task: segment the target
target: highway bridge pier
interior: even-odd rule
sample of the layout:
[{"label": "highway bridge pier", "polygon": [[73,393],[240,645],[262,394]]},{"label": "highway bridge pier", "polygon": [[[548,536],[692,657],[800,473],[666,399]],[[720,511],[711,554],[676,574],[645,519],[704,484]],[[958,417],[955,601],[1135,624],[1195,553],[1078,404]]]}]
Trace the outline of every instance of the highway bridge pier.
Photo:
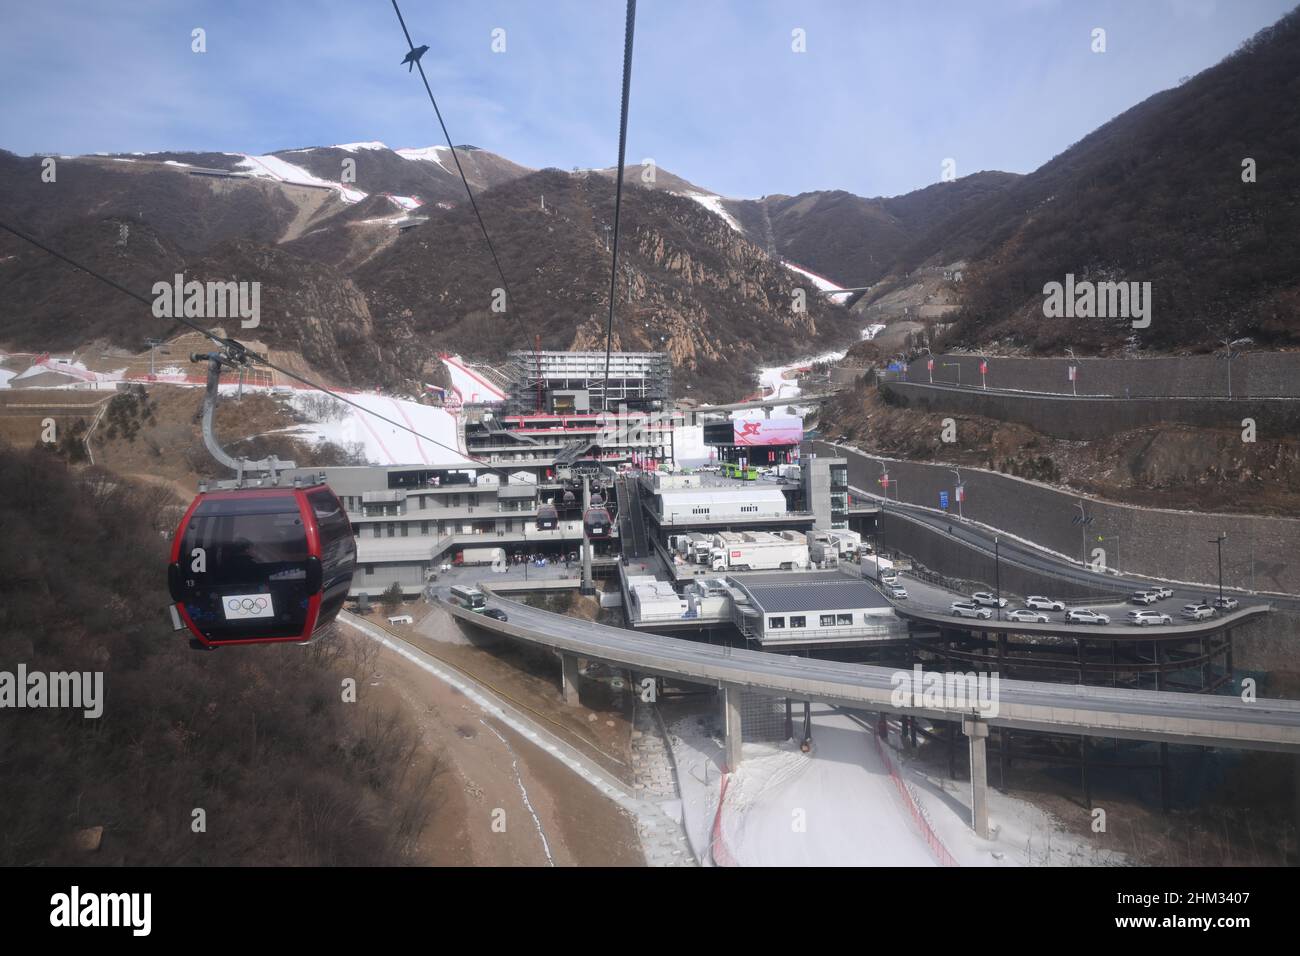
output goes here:
[{"label": "highway bridge pier", "polygon": [[561,664],[561,673],[560,688],[563,701],[566,705],[573,706],[579,704],[579,687],[580,673],[578,663],[578,657],[572,654],[557,651]]},{"label": "highway bridge pier", "polygon": [[974,716],[965,716],[962,722],[962,728],[970,743],[970,776],[972,796],[971,801],[972,828],[981,839],[988,839],[987,758],[986,749],[989,727],[986,722]]},{"label": "highway bridge pier", "polygon": [[723,723],[725,739],[724,750],[724,772],[731,773],[738,769],[742,760],[743,738],[741,711],[741,701],[742,689],[739,685],[721,684],[721,693],[723,712]]}]

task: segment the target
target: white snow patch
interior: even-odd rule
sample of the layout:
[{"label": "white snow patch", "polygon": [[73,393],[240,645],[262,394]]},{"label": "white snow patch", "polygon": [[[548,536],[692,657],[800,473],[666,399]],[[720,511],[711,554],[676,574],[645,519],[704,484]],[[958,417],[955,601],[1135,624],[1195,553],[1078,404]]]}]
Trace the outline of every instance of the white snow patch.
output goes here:
[{"label": "white snow patch", "polygon": [[441,154],[450,152],[449,147],[438,145],[419,148],[406,148],[395,150],[397,154],[407,160],[433,162],[448,172],[454,171],[443,162]]},{"label": "white snow patch", "polygon": [[355,203],[366,198],[368,194],[360,190],[318,178],[307,171],[276,156],[270,155],[255,156],[244,154],[234,154],[243,157],[237,166],[247,169],[255,176],[289,184],[325,187],[336,190],[344,202]]},{"label": "white snow patch", "polygon": [[[347,393],[346,397],[362,408],[340,403],[340,419],[301,425],[292,430],[295,435],[311,441],[328,441],[344,446],[361,444],[369,462],[381,465],[414,464],[460,465],[471,461],[460,448],[456,415],[449,410],[376,393]],[[291,400],[300,413],[305,411],[303,400],[306,396],[327,397],[322,391],[294,390]]]},{"label": "white snow patch", "polygon": [[359,150],[379,150],[388,148],[386,144],[378,141],[371,141],[369,142],[364,142],[335,145],[333,148],[349,152],[355,152]]},{"label": "white snow patch", "polygon": [[505,394],[501,389],[469,367],[460,356],[443,355],[443,362],[451,378],[452,389],[462,403],[499,402],[505,400]]},{"label": "white snow patch", "polygon": [[742,765],[731,777],[721,815],[720,833],[730,855],[741,866],[934,866],[938,864],[876,750],[869,733],[849,717],[823,705],[813,705],[813,750],[802,754],[797,743],[744,745]]},{"label": "white snow patch", "polygon": [[810,271],[802,268],[789,261],[781,260],[781,264],[792,271],[804,276],[812,281],[815,286],[821,291],[826,292],[838,292],[843,291],[843,287],[839,286],[828,279]]},{"label": "white snow patch", "polygon": [[692,199],[710,211],[719,216],[734,230],[743,234],[743,230],[738,222],[722,205],[723,197],[713,194],[693,192],[677,193],[676,194]]},{"label": "white snow patch", "polygon": [[419,208],[423,205],[423,201],[417,197],[405,196],[401,196],[385,193],[384,196],[392,203],[402,209],[409,211]]},{"label": "white snow patch", "polygon": [[171,160],[165,160],[162,164],[178,167],[183,167],[187,168],[192,167],[192,164]]}]

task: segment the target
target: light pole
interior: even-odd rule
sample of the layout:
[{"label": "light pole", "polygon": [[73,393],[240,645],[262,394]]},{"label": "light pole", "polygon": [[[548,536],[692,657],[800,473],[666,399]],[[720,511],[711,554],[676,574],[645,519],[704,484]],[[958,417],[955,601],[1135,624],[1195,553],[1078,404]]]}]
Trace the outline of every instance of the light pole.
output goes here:
[{"label": "light pole", "polygon": [[1227,397],[1232,399],[1232,391],[1231,370],[1233,360],[1242,353],[1233,350],[1233,346],[1248,341],[1244,339],[1238,339],[1234,340],[1222,339],[1219,343],[1224,346],[1224,353],[1218,356],[1220,360],[1225,360],[1227,367]]},{"label": "light pole", "polygon": [[1077,398],[1077,367],[1074,363],[1076,359],[1074,352],[1071,348],[1066,348],[1065,351],[1072,363],[1069,368],[1069,377],[1072,387],[1072,394]]},{"label": "light pole", "polygon": [[927,369],[930,384],[933,384],[933,373],[934,361],[932,351],[927,347],[923,347],[922,350],[927,356]]},{"label": "light pole", "polygon": [[1000,595],[1000,553],[999,536],[995,535],[995,596],[997,608],[998,620],[1002,620],[1002,601]]},{"label": "light pole", "polygon": [[1087,516],[1083,501],[1078,501],[1076,504],[1080,511],[1080,516],[1073,520],[1080,525],[1081,531],[1081,563],[1086,569],[1087,563],[1087,525],[1091,523],[1092,519]]},{"label": "light pole", "polygon": [[959,514],[959,521],[964,521],[963,509],[964,489],[961,481],[959,468],[949,470],[956,476],[956,486],[954,492],[958,504]]},{"label": "light pole", "polygon": [[1226,532],[1221,531],[1219,536],[1215,539],[1213,539],[1208,543],[1216,543],[1218,555],[1218,606],[1222,607],[1223,595],[1222,551],[1222,543],[1227,537]]}]

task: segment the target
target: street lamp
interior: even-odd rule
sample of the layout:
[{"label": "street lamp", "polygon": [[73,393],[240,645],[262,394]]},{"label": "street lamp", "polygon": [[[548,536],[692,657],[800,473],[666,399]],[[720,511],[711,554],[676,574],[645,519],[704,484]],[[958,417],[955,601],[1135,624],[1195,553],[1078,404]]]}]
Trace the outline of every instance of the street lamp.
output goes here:
[{"label": "street lamp", "polygon": [[927,369],[930,384],[933,384],[933,371],[934,363],[932,351],[927,347],[923,347],[922,351],[927,354]]},{"label": "street lamp", "polygon": [[998,620],[1002,620],[1002,602],[1000,594],[1000,555],[999,536],[995,534],[995,596],[997,608]]},{"label": "street lamp", "polygon": [[1072,387],[1072,394],[1077,398],[1077,366],[1073,364],[1076,360],[1075,354],[1071,348],[1066,348],[1064,350],[1071,360],[1071,364],[1069,368],[1069,377]]},{"label": "street lamp", "polygon": [[964,488],[961,481],[959,468],[949,469],[956,477],[956,485],[954,493],[957,500],[959,512],[959,520],[964,520],[963,511]]},{"label": "street lamp", "polygon": [[1216,543],[1218,555],[1218,595],[1219,601],[1217,605],[1221,607],[1223,599],[1222,547],[1222,543],[1227,537],[1226,532],[1221,531],[1219,536],[1215,539],[1213,539],[1208,543]]},{"label": "street lamp", "polygon": [[1232,399],[1232,388],[1231,373],[1232,361],[1242,353],[1233,350],[1234,345],[1242,344],[1248,342],[1248,339],[1238,339],[1234,340],[1222,339],[1219,343],[1224,346],[1224,353],[1217,356],[1221,360],[1226,360],[1227,366],[1227,397]]},{"label": "street lamp", "polygon": [[1073,523],[1079,524],[1081,529],[1081,563],[1086,569],[1087,563],[1087,526],[1091,523],[1093,519],[1087,515],[1083,501],[1078,501],[1076,504],[1080,511],[1080,515],[1073,519]]}]

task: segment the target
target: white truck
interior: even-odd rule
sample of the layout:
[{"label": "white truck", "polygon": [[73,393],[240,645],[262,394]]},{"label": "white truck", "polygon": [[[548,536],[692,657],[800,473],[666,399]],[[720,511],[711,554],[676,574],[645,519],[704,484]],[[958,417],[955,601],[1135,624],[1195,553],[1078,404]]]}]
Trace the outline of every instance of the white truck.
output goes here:
[{"label": "white truck", "polygon": [[741,571],[782,570],[807,569],[809,565],[809,545],[804,534],[794,531],[776,532],[722,532],[715,535],[710,553],[710,566],[715,571]]},{"label": "white truck", "polygon": [[709,565],[710,553],[713,543],[711,536],[696,532],[671,536],[669,540],[671,548],[687,562],[702,565]]},{"label": "white truck", "polygon": [[829,532],[814,530],[808,537],[808,544],[810,561],[817,567],[829,568],[838,566],[840,555],[840,543],[836,536]]},{"label": "white truck", "polygon": [[828,532],[837,543],[839,552],[839,557],[843,560],[853,560],[861,552],[862,538],[860,533],[845,529],[839,529]]},{"label": "white truck", "polygon": [[504,550],[499,547],[467,547],[455,555],[454,564],[461,566],[467,566],[493,564],[497,559],[499,554],[504,555]]},{"label": "white truck", "polygon": [[862,558],[860,563],[863,577],[879,584],[883,579],[895,577],[896,572],[893,562],[877,555],[867,555]]}]

